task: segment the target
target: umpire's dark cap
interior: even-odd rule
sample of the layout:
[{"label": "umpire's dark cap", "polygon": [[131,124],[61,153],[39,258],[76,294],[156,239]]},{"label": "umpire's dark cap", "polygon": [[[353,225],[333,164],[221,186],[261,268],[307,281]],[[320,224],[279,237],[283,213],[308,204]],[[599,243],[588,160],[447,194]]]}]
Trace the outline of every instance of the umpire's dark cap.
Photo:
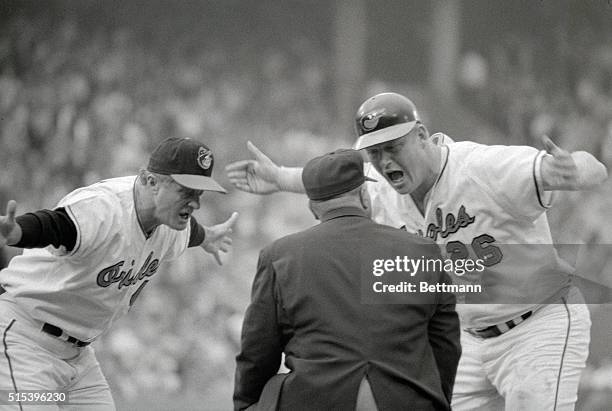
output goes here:
[{"label": "umpire's dark cap", "polygon": [[162,141],[154,150],[150,157],[147,169],[152,172],[171,176],[180,185],[193,189],[225,193],[228,192],[211,177],[214,163],[214,158],[212,152],[207,146],[200,142],[189,138],[169,138]]},{"label": "umpire's dark cap", "polygon": [[314,158],[307,163],[303,169],[302,176],[302,181],[309,199],[316,201],[321,201],[329,199],[354,189],[360,186],[366,181],[377,181],[364,175],[364,164],[362,156],[358,151],[350,149],[340,149],[333,152]]}]

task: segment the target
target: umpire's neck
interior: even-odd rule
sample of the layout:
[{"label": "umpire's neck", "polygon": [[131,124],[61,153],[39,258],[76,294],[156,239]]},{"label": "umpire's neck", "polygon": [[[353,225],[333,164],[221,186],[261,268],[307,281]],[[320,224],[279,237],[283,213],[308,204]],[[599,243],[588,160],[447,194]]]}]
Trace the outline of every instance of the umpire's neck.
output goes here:
[{"label": "umpire's neck", "polygon": [[339,195],[330,199],[322,201],[317,201],[309,200],[309,208],[317,220],[320,220],[322,216],[334,210],[341,208],[352,207],[362,209],[369,216],[371,216],[371,211],[369,197],[363,185],[348,192]]}]

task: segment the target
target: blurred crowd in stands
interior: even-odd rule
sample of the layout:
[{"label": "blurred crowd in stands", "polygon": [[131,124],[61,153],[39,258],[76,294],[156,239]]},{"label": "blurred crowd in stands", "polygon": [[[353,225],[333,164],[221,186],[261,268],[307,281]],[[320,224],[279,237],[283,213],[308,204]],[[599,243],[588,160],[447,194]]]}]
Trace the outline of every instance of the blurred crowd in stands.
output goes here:
[{"label": "blurred crowd in stands", "polygon": [[507,35],[498,42],[492,43],[488,51],[467,51],[463,57],[460,74],[461,84],[472,106],[505,132],[510,141],[516,144],[537,144],[539,137],[544,133],[556,138],[558,144],[570,151],[580,149],[588,151],[612,165],[612,48],[610,44],[611,33],[599,36],[585,29],[583,34],[576,38],[568,37],[564,42],[564,55],[553,59],[543,59],[541,48],[546,46],[535,41],[528,33]]},{"label": "blurred crowd in stands", "polygon": [[[306,38],[293,39],[285,48],[244,44],[226,48],[222,42],[196,43],[188,36],[166,39],[163,43],[125,28],[85,27],[70,19],[51,23],[41,15],[37,17],[16,16],[2,22],[0,29],[0,194],[3,208],[10,197],[18,201],[20,212],[53,206],[62,196],[78,186],[110,177],[135,173],[145,164],[148,152],[159,141],[168,136],[195,137],[207,141],[217,157],[215,174],[223,183],[222,168],[227,162],[247,156],[245,141],[251,139],[285,165],[295,165],[338,145],[327,133],[334,128],[331,57]],[[305,206],[306,200],[292,194],[262,197],[233,192],[227,196],[205,196],[202,209],[195,214],[204,225],[227,218],[235,208],[241,211],[233,252],[222,269],[197,250],[163,270],[127,318],[97,344],[98,356],[116,396],[134,400],[150,393],[175,393],[231,386],[243,310],[248,302],[250,285],[259,249],[269,241],[314,223]],[[461,96],[486,120],[498,127],[508,139],[498,143],[538,145],[538,136],[547,133],[565,149],[586,149],[612,167],[612,38],[586,34],[568,43],[563,71],[536,71],[537,51],[529,37],[508,36],[491,49],[466,52],[461,67]],[[580,233],[582,241],[612,244],[612,190],[609,185],[586,196],[568,193],[551,218],[559,241],[568,241],[570,234]],[[612,367],[609,356],[591,364],[584,377],[584,389],[597,398],[612,392]]]}]

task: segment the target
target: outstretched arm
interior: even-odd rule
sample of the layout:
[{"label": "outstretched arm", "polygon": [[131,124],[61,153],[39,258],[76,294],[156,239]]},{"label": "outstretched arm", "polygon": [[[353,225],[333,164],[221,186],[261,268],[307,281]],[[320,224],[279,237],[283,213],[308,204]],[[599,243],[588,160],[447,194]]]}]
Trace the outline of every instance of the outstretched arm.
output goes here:
[{"label": "outstretched arm", "polygon": [[7,208],[7,216],[0,216],[0,247],[4,245],[9,245],[21,248],[43,248],[50,245],[56,248],[65,247],[65,251],[72,251],[75,246],[77,238],[77,228],[64,207],[59,207],[52,210],[44,209],[28,213],[15,217],[16,205],[15,201],[9,201]]},{"label": "outstretched arm", "polygon": [[305,193],[301,179],[301,168],[285,167],[279,166],[249,141],[247,144],[248,149],[255,159],[237,161],[226,166],[226,172],[230,182],[237,188],[243,191],[258,194],[268,194],[280,191],[284,191],[300,193]]},{"label": "outstretched arm", "polygon": [[543,141],[545,148],[548,153],[542,160],[541,167],[541,174],[544,191],[563,190],[575,191],[589,189],[601,184],[608,177],[607,168],[592,155],[584,151],[578,151],[571,153],[559,147],[547,136],[543,136]]}]

